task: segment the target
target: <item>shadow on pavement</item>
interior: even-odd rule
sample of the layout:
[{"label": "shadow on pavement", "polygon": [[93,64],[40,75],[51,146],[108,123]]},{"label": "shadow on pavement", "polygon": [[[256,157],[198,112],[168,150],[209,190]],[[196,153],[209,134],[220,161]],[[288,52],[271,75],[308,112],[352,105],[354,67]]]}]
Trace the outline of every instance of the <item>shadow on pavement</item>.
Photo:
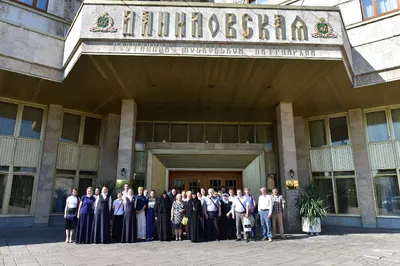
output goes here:
[{"label": "shadow on pavement", "polygon": [[[0,229],[0,246],[17,246],[41,244],[52,243],[63,243],[65,239],[65,234],[64,227],[60,226],[49,226],[51,227],[23,228]],[[363,234],[400,234],[400,230],[380,229],[361,228],[351,227],[336,227],[330,226],[328,227],[323,227],[320,236],[339,236]],[[315,238],[318,236],[311,236],[301,232],[293,232],[293,234],[290,233],[286,234],[286,241],[294,241],[309,238]],[[282,241],[278,236],[274,241]]]}]

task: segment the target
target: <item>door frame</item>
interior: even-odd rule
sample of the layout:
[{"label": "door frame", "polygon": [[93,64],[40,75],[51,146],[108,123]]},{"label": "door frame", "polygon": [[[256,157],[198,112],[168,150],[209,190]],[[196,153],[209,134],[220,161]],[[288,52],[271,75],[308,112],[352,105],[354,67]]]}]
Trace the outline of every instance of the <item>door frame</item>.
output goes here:
[{"label": "door frame", "polygon": [[237,180],[237,188],[242,188],[243,182],[243,176],[242,171],[234,170],[202,170],[169,170],[167,183],[168,185],[168,190],[171,190],[173,187],[173,180],[185,180],[185,191],[189,190],[189,179],[196,180],[200,180],[200,188],[204,188],[204,189],[208,190],[209,186],[209,181],[215,179],[221,179],[221,186],[225,186],[225,182],[223,181],[235,179]]}]

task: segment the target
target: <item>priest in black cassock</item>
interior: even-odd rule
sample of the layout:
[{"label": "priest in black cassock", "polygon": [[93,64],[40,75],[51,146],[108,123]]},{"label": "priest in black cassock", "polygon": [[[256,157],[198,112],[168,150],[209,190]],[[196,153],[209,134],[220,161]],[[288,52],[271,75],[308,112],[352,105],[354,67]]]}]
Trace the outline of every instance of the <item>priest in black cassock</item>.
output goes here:
[{"label": "priest in black cassock", "polygon": [[186,206],[186,212],[188,219],[188,239],[192,242],[200,242],[202,237],[202,233],[201,222],[200,220],[203,216],[203,211],[201,202],[197,197],[197,196],[196,192],[192,192],[192,199],[189,200]]},{"label": "priest in black cassock", "polygon": [[158,201],[157,201],[154,209],[155,213],[157,229],[160,242],[161,241],[171,241],[172,237],[171,224],[171,213],[172,203],[165,190],[164,191],[162,195]]}]

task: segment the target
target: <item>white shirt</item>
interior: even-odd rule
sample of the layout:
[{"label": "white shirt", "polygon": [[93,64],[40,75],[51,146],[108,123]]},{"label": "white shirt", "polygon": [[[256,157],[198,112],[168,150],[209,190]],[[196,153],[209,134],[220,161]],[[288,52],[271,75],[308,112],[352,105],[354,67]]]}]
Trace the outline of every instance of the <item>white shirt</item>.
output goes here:
[{"label": "white shirt", "polygon": [[235,196],[229,196],[228,199],[229,202],[233,202],[236,198],[238,196],[233,195]]},{"label": "white shirt", "polygon": [[260,195],[258,201],[258,211],[264,210],[268,210],[270,215],[272,214],[272,210],[273,208],[271,196],[267,194],[268,195]]},{"label": "white shirt", "polygon": [[121,200],[116,199],[116,201],[115,199],[113,203],[114,211],[114,215],[123,215],[124,213],[124,206],[123,202],[125,201]]},{"label": "white shirt", "polygon": [[72,195],[68,197],[67,200],[67,206],[69,209],[73,208],[77,208],[78,206],[78,198]]},{"label": "white shirt", "polygon": [[245,197],[243,196],[241,197],[236,197],[233,202],[232,207],[232,208],[235,212],[239,212],[241,213],[246,212],[246,208],[248,205],[248,203]]}]

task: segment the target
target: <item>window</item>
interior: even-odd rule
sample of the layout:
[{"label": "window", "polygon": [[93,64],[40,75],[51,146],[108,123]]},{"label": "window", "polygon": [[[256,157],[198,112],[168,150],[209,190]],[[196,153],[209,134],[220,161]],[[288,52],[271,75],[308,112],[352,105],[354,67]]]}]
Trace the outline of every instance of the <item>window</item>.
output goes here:
[{"label": "window", "polygon": [[254,125],[241,125],[239,126],[240,134],[240,143],[254,143]]},{"label": "window", "polygon": [[188,125],[186,124],[172,124],[171,127],[171,142],[187,142],[188,129]]},{"label": "window", "polygon": [[208,143],[220,143],[221,126],[219,125],[214,124],[210,124],[205,126],[206,137],[206,141],[208,141]]},{"label": "window", "polygon": [[42,125],[43,113],[43,109],[25,106],[24,106],[23,110],[23,114],[21,124],[20,133],[19,135],[23,137],[34,138],[40,138],[41,131]]},{"label": "window", "polygon": [[238,126],[236,125],[222,125],[222,143],[238,143]]},{"label": "window", "polygon": [[256,142],[266,144],[268,150],[272,150],[273,148],[273,125],[271,124],[259,124],[261,125],[256,125]]},{"label": "window", "polygon": [[399,0],[361,0],[362,4],[363,11],[364,17],[365,19],[381,15],[387,13],[391,11],[398,10],[399,8]]},{"label": "window", "polygon": [[213,188],[215,192],[218,192],[220,190],[221,186],[221,181],[220,179],[218,180],[209,180],[209,188]]},{"label": "window", "polygon": [[359,214],[360,212],[358,206],[357,194],[356,187],[355,178],[336,178],[336,183],[338,203],[338,213],[345,214]]},{"label": "window", "polygon": [[155,124],[154,133],[154,141],[157,142],[169,142],[169,124]]},{"label": "window", "polygon": [[9,203],[9,214],[30,214],[32,196],[34,179],[34,176],[20,175],[14,175],[12,179],[12,186],[10,198]]},{"label": "window", "polygon": [[200,180],[190,180],[189,183],[189,191],[200,192],[201,187],[200,182]]},{"label": "window", "polygon": [[231,188],[234,189],[234,190],[236,194],[237,186],[237,180],[225,180],[225,187],[229,189]]},{"label": "window", "polygon": [[177,190],[180,190],[181,191],[185,189],[185,180],[173,180],[173,188]]},{"label": "window", "polygon": [[3,202],[5,193],[5,189],[7,180],[7,175],[5,174],[0,174],[0,214],[1,214],[3,207]]},{"label": "window", "polygon": [[81,120],[81,116],[67,113],[64,113],[63,120],[62,130],[61,141],[66,142],[71,142],[78,143],[79,137],[79,133]]},{"label": "window", "polygon": [[86,191],[88,187],[91,187],[93,183],[93,179],[91,178],[84,178],[80,177],[79,179],[78,192],[79,197],[86,195]]},{"label": "window", "polygon": [[335,213],[334,194],[332,178],[328,178],[330,179],[315,179],[314,182],[317,188],[318,195],[324,202],[326,208],[327,206],[329,214],[330,213]]},{"label": "window", "polygon": [[313,178],[315,186],[316,184],[318,194],[324,202],[326,207],[328,208],[328,212],[334,214],[359,214],[360,212],[358,205],[358,202],[356,186],[355,175],[354,171],[348,171],[346,172],[323,172],[313,173]]},{"label": "window", "polygon": [[325,120],[316,120],[314,121],[310,121],[309,124],[309,130],[311,147],[320,147],[325,146],[327,145],[326,136],[325,124]]},{"label": "window", "polygon": [[74,178],[56,177],[55,180],[53,197],[53,201],[52,212],[58,213],[60,212],[64,212],[66,203],[66,200],[71,193],[74,186]]},{"label": "window", "polygon": [[270,2],[270,0],[249,0],[249,3],[252,4],[269,4]]},{"label": "window", "polygon": [[337,117],[335,118],[331,118],[330,117],[329,122],[331,137],[332,146],[343,145],[345,145],[350,143],[349,138],[347,125],[347,121],[346,117]]},{"label": "window", "polygon": [[17,1],[33,7],[39,9],[46,11],[47,9],[48,0],[17,0]]},{"label": "window", "polygon": [[399,204],[400,198],[398,180],[396,175],[376,175],[375,178],[375,189],[376,201],[379,215],[387,215],[400,216],[400,206]]},{"label": "window", "polygon": [[85,124],[84,129],[83,144],[85,145],[89,145],[98,146],[99,144],[101,128],[101,119],[99,119],[91,117],[85,117]]},{"label": "window", "polygon": [[385,111],[378,111],[380,112],[375,112],[367,113],[366,115],[367,125],[367,129],[369,142],[375,142],[388,141],[389,139],[389,135],[387,123],[386,118]]},{"label": "window", "polygon": [[151,123],[137,123],[136,130],[136,141],[144,143],[145,142],[151,142],[153,137],[153,124]]},{"label": "window", "polygon": [[13,136],[15,127],[17,114],[18,110],[18,105],[9,103],[1,102],[0,103],[0,135],[6,135]]},{"label": "window", "polygon": [[400,140],[400,109],[393,109],[395,110],[391,110],[392,117],[392,121],[394,133],[395,140]]},{"label": "window", "polygon": [[190,124],[189,127],[189,142],[194,143],[204,143],[204,125],[202,124]]}]

